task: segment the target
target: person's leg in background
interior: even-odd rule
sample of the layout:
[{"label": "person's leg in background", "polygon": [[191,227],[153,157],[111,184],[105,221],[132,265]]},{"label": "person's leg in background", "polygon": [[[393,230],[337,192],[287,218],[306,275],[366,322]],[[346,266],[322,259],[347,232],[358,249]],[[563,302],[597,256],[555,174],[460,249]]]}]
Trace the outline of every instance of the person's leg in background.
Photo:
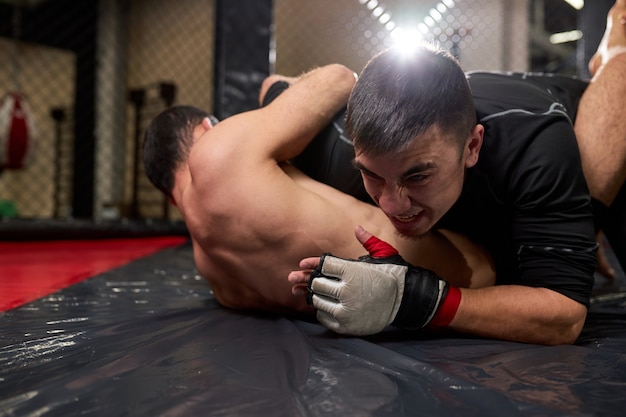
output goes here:
[{"label": "person's leg in background", "polygon": [[589,66],[592,77],[590,84],[581,98],[575,123],[584,171],[592,196],[607,208],[601,215],[599,221],[623,269],[626,269],[626,190],[623,190],[626,176],[626,0],[617,0],[608,13],[606,30],[597,52],[591,60]]}]

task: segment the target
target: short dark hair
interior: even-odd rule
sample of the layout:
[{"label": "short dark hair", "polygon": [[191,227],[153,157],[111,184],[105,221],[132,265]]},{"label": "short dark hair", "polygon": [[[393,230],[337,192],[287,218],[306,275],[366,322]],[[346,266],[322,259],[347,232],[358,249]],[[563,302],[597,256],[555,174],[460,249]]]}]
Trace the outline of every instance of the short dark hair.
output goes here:
[{"label": "short dark hair", "polygon": [[466,77],[457,60],[448,52],[429,46],[420,46],[409,52],[391,48],[382,52],[370,60],[361,73],[349,99],[346,123],[347,132],[352,138],[358,152],[374,154],[385,154],[399,151],[403,149],[432,126],[438,126],[446,136],[462,146],[476,123],[476,114],[470,88]]},{"label": "short dark hair", "polygon": [[166,109],[153,119],[145,132],[142,157],[145,172],[150,181],[160,190],[171,198],[175,173],[181,163],[187,160],[191,148],[194,142],[193,134],[195,127],[202,123],[203,119],[208,117],[214,125],[218,123],[216,119],[208,113],[195,107],[186,105],[178,105]]}]

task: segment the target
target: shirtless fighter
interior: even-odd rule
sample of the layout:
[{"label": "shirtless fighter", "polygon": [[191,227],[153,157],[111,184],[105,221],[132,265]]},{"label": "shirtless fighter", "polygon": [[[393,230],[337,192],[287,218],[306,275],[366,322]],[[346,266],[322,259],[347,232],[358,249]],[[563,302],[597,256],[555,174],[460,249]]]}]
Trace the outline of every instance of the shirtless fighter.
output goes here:
[{"label": "shirtless fighter", "polygon": [[[263,83],[261,98],[276,81],[289,82],[290,87],[264,107],[230,117],[216,124],[211,121],[207,113],[188,106],[176,106],[157,116],[148,129],[145,137],[143,157],[146,172],[151,181],[176,204],[183,216],[193,243],[194,259],[200,274],[208,280],[218,301],[226,307],[238,309],[255,309],[285,313],[310,313],[314,310],[306,302],[305,297],[294,297],[286,277],[302,258],[329,250],[343,257],[358,257],[365,251],[353,234],[355,227],[361,225],[390,242],[411,262],[433,270],[462,287],[490,285],[494,277],[488,255],[463,238],[447,232],[436,232],[415,240],[400,237],[380,209],[309,177],[289,162],[304,151],[318,133],[322,132],[345,105],[355,81],[355,74],[343,66],[334,64],[312,70],[298,79],[272,75]],[[317,155],[317,165],[325,165],[333,157]]]}]

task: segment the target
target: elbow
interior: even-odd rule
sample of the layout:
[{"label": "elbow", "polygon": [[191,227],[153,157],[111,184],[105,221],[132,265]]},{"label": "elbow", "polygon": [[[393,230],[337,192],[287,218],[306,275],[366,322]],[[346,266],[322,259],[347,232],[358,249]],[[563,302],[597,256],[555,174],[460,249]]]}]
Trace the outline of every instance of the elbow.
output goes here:
[{"label": "elbow", "polygon": [[333,76],[332,85],[338,85],[345,86],[350,93],[356,81],[357,77],[356,73],[347,67],[341,64],[331,64],[326,67],[328,71],[332,72]]},{"label": "elbow", "polygon": [[351,80],[356,80],[356,73],[344,65],[342,64],[332,64],[328,66],[341,73],[341,75],[346,77]]},{"label": "elbow", "polygon": [[582,330],[582,325],[578,328],[570,328],[564,329],[556,333],[556,336],[553,337],[544,344],[548,345],[554,345],[552,346],[561,345],[570,345],[574,344],[577,340]]},{"label": "elbow", "polygon": [[578,339],[581,333],[585,323],[587,312],[587,308],[579,304],[575,312],[573,312],[561,320],[557,320],[550,338],[544,342],[545,344],[552,345],[570,345],[575,343]]},{"label": "elbow", "polygon": [[[587,315],[587,307],[583,304],[565,295],[543,287],[540,291],[544,291],[545,297],[542,298],[543,312],[536,316],[536,326],[532,326],[534,335],[530,337],[536,343],[548,345],[566,345],[575,343],[580,335],[584,326]],[[542,311],[541,307],[538,311]]]},{"label": "elbow", "polygon": [[586,315],[586,308],[585,313],[580,316],[575,323],[573,323],[565,333],[561,344],[571,344],[575,343],[578,339],[581,333],[585,323]]}]

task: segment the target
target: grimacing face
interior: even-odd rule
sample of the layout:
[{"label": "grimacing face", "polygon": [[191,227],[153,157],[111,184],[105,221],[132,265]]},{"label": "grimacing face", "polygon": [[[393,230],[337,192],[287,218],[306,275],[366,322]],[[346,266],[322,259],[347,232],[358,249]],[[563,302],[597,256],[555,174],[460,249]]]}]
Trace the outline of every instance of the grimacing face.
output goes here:
[{"label": "grimacing face", "polygon": [[419,237],[425,235],[443,216],[452,206],[460,196],[465,176],[465,169],[475,165],[482,142],[482,125],[476,125],[462,149],[445,137],[437,126],[433,126],[417,138],[404,151],[383,155],[366,155],[356,150],[355,166],[360,170],[366,190],[387,216],[400,234],[409,237]]}]

